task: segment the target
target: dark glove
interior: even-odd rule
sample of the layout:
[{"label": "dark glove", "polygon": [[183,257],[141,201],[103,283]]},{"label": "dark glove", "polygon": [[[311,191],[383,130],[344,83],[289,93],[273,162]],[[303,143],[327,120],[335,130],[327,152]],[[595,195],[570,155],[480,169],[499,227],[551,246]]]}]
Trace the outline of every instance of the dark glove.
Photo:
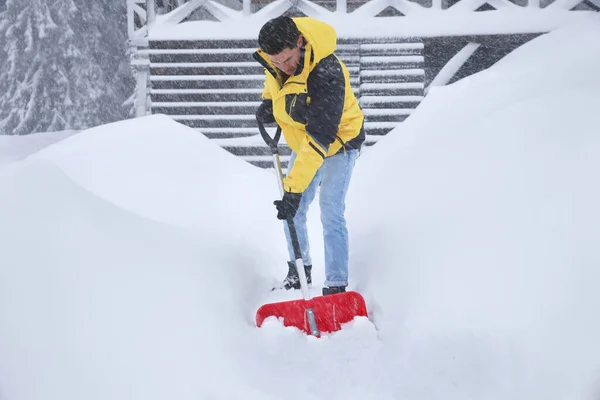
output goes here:
[{"label": "dark glove", "polygon": [[285,220],[289,218],[294,218],[299,207],[300,202],[302,195],[301,193],[284,192],[283,200],[278,200],[274,201],[274,205],[275,205],[278,211],[277,218],[281,220]]},{"label": "dark glove", "polygon": [[265,124],[274,123],[275,121],[273,114],[272,100],[264,100],[258,108],[256,113],[256,117],[261,123]]}]

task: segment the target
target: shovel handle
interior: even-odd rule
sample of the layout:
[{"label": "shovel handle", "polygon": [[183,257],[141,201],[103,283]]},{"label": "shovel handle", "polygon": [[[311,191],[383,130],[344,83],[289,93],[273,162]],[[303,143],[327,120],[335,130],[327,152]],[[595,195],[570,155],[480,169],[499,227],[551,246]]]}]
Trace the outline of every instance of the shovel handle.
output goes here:
[{"label": "shovel handle", "polygon": [[281,135],[281,129],[278,124],[276,131],[275,136],[271,137],[265,129],[264,125],[257,116],[256,118],[259,130],[262,137],[265,142],[270,148],[273,155],[279,154],[278,147],[278,143],[280,139]]},{"label": "shovel handle", "polygon": [[[266,144],[270,147],[272,154],[274,167],[277,174],[277,180],[281,196],[283,197],[284,193],[283,180],[283,173],[278,148],[278,144],[281,134],[281,128],[277,126],[275,137],[271,137],[266,130],[263,124],[258,117],[256,118],[260,133]],[[300,247],[297,232],[293,218],[287,218],[286,220],[291,240],[298,273],[300,278],[302,294],[305,300],[309,300],[310,298],[304,267],[301,255]]]}]

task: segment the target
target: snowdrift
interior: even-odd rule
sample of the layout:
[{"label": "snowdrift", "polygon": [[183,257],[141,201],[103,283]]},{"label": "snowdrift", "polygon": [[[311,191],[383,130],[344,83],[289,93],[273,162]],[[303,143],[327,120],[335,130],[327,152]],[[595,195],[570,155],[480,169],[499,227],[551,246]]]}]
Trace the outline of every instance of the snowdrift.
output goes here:
[{"label": "snowdrift", "polygon": [[[595,185],[600,149],[596,114],[600,100],[600,20],[591,17],[588,23],[556,31],[528,43],[490,69],[447,87],[434,89],[408,121],[359,158],[349,196],[348,215],[351,238],[351,285],[364,294],[374,323],[359,319],[337,334],[317,340],[274,323],[255,330],[252,319],[257,304],[270,298],[267,292],[272,280],[281,278],[286,255],[281,223],[275,219],[272,201],[278,194],[272,173],[250,166],[183,126],[161,115],[119,122],[78,133],[24,159],[0,166],[0,396],[1,400],[78,399],[434,399],[591,399],[600,370],[600,327],[596,315],[600,305],[597,243],[600,236],[599,188]],[[316,208],[310,215],[316,269],[320,248]]]},{"label": "snowdrift", "polygon": [[76,133],[74,130],[65,130],[67,131],[47,132],[42,132],[34,134],[20,136],[6,135],[0,135],[0,166],[12,162],[21,160],[34,153],[44,148],[62,140]]},{"label": "snowdrift", "polygon": [[[194,130],[186,127],[162,115],[124,121],[88,130],[57,145],[49,147],[36,154],[34,158],[47,160],[57,165],[73,180],[94,194],[118,206],[147,218],[190,229],[209,232],[212,237],[218,232],[233,239],[245,229],[233,229],[236,223],[246,228],[260,227],[262,221],[251,210],[267,211],[269,201],[277,192],[274,179],[266,172],[255,168],[217,146]],[[220,222],[207,228],[206,223]]]},{"label": "snowdrift", "polygon": [[[0,336],[0,386],[6,399],[89,398],[107,399],[146,398],[195,398],[198,393],[227,393],[228,377],[244,362],[232,364],[232,357],[249,347],[244,342],[252,336],[254,311],[246,305],[258,303],[257,293],[266,292],[271,282],[265,279],[272,258],[284,260],[285,250],[271,206],[267,179],[276,188],[269,173],[250,166],[162,115],[97,127],[61,141],[23,160],[0,168]],[[246,391],[241,383],[230,391]]]},{"label": "snowdrift", "polygon": [[589,23],[547,34],[519,48],[491,68],[447,87],[434,88],[416,112],[403,124],[362,157],[357,168],[349,209],[354,254],[353,273],[373,310],[372,315],[386,344],[394,342],[399,351],[389,351],[404,361],[398,373],[405,378],[403,394],[416,399],[427,384],[426,398],[547,399],[585,398],[578,391],[600,377],[600,324],[594,315],[600,304],[597,242],[600,237],[600,188],[594,183],[600,167],[600,131],[597,118],[600,102],[600,19],[595,16]]}]

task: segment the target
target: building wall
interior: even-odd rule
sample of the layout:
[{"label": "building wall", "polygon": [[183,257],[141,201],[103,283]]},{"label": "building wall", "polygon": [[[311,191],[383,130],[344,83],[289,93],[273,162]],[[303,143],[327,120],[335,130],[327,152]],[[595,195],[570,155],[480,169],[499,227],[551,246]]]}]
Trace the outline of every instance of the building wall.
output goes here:
[{"label": "building wall", "polygon": [[425,60],[426,88],[430,85],[432,81],[451,58],[469,43],[477,43],[481,45],[478,48],[468,60],[461,67],[448,83],[451,83],[468,76],[488,68],[512,51],[527,42],[542,34],[543,33],[535,33],[533,34],[480,35],[476,36],[452,36],[424,38],[424,54]]}]

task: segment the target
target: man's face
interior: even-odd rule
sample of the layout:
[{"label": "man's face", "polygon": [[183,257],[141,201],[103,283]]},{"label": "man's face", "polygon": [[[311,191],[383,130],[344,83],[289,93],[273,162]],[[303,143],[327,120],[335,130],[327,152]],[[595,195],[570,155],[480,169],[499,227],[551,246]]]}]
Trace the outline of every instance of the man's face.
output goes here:
[{"label": "man's face", "polygon": [[270,61],[279,69],[288,75],[292,75],[296,72],[300,60],[301,54],[300,48],[302,44],[302,38],[300,35],[294,48],[286,48],[278,54],[274,55],[269,55]]}]

